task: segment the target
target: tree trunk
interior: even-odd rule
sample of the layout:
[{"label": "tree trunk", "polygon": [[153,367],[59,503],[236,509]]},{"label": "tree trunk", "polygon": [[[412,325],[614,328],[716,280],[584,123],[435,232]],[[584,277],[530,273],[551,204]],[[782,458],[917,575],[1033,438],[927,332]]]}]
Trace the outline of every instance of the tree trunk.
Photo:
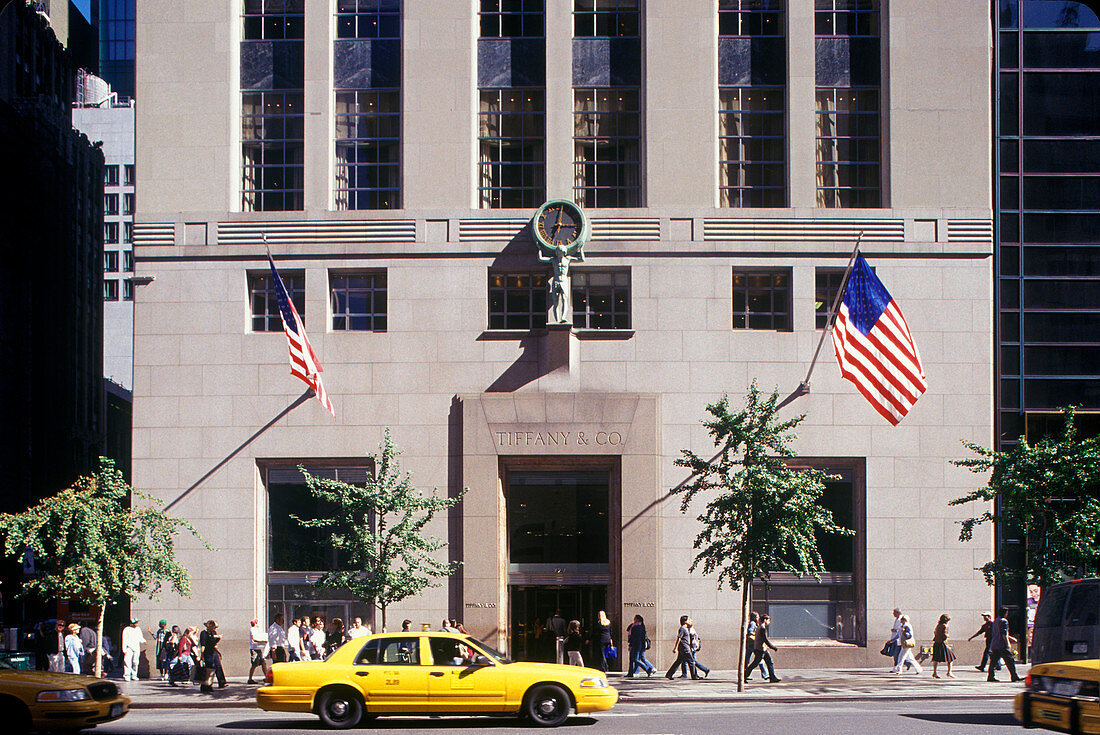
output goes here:
[{"label": "tree trunk", "polygon": [[746,655],[745,644],[746,646],[751,579],[742,579],[742,597],[740,631],[740,639],[737,648],[739,654],[737,664],[737,692],[743,692],[744,686]]},{"label": "tree trunk", "polygon": [[94,662],[93,675],[97,678],[102,677],[102,653],[104,649],[103,642],[103,637],[105,610],[107,604],[105,600],[99,604],[100,608],[97,625],[97,647],[94,655],[95,657]]},{"label": "tree trunk", "polygon": [[387,624],[387,604],[382,602],[379,606],[381,611],[381,629],[377,633],[386,632]]}]

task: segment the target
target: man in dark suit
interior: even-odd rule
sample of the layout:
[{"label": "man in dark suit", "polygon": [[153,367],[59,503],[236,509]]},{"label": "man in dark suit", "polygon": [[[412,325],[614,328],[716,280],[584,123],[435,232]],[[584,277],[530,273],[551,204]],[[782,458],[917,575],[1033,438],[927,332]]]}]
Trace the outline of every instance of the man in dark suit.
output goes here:
[{"label": "man in dark suit", "polygon": [[1002,607],[998,611],[998,618],[993,621],[990,648],[990,661],[987,681],[992,682],[998,681],[994,676],[996,663],[1003,660],[1010,673],[1012,683],[1021,680],[1015,671],[1014,656],[1011,649],[1011,644],[1017,640],[1009,634],[1009,626],[1007,618],[1007,608]]}]

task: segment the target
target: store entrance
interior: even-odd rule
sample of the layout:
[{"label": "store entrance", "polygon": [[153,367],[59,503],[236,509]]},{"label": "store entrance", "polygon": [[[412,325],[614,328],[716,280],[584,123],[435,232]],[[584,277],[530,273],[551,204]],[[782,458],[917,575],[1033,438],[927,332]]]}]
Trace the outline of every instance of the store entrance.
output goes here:
[{"label": "store entrance", "polygon": [[510,615],[510,655],[514,660],[550,662],[555,662],[555,636],[546,629],[547,620],[558,610],[566,621],[576,620],[580,621],[582,637],[592,643],[581,652],[586,665],[599,668],[599,660],[593,657],[598,655],[598,638],[593,639],[593,633],[599,610],[606,610],[607,589],[605,585],[533,586],[512,585],[509,589]]}]

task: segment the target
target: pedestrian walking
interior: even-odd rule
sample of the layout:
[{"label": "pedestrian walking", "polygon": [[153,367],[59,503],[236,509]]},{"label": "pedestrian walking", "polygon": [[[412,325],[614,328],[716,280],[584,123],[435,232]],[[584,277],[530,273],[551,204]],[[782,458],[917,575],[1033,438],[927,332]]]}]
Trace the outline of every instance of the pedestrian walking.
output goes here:
[{"label": "pedestrian walking", "polygon": [[212,692],[212,681],[216,677],[220,688],[224,688],[228,685],[222,668],[222,658],[219,646],[222,636],[218,631],[218,623],[213,619],[206,621],[205,628],[199,636],[199,642],[204,670],[203,680],[199,691]]},{"label": "pedestrian walking", "polygon": [[179,683],[189,687],[191,680],[191,676],[196,666],[194,628],[188,625],[179,639],[178,661],[177,665],[170,673],[170,683]]},{"label": "pedestrian walking", "polygon": [[162,649],[164,654],[168,672],[168,676],[167,680],[170,686],[176,686],[176,682],[173,676],[173,672],[179,665],[179,651],[182,632],[178,625],[173,625],[163,643]]},{"label": "pedestrian walking", "polygon": [[[746,668],[745,682],[751,680],[751,670],[747,667],[753,656],[756,632],[759,627],[759,622],[760,618],[757,612],[751,611],[748,624],[746,628],[746,634],[745,657],[743,663]],[[762,679],[769,679],[771,675],[762,659],[758,663]]]},{"label": "pedestrian walking", "polygon": [[82,674],[82,667],[86,653],[80,638],[80,626],[76,623],[70,623],[67,629],[68,633],[64,639],[65,666],[64,671],[69,673]]},{"label": "pedestrian walking", "polygon": [[650,678],[656,669],[645,657],[645,651],[650,648],[651,643],[646,630],[643,617],[635,614],[633,621],[627,630],[629,657],[628,678],[632,678],[637,670],[644,670]]},{"label": "pedestrian walking", "polygon": [[950,618],[949,614],[942,614],[935,628],[933,638],[933,669],[932,678],[940,678],[938,674],[938,663],[946,663],[946,669],[945,676],[949,678],[956,678],[952,671],[952,666],[956,656],[947,644],[949,636],[948,625]]},{"label": "pedestrian walking", "polygon": [[563,661],[558,659],[557,652],[563,645],[567,632],[567,622],[561,614],[560,609],[557,609],[551,617],[547,619],[545,630],[551,634],[548,643],[548,660],[551,662],[563,663]]},{"label": "pedestrian walking", "polygon": [[258,619],[250,619],[249,643],[250,655],[250,668],[247,683],[252,684],[256,683],[253,677],[256,668],[261,668],[262,672],[266,675],[265,653],[268,647],[268,642],[266,633],[262,627],[260,627]]},{"label": "pedestrian walking", "polygon": [[324,655],[326,659],[344,643],[345,637],[344,623],[341,618],[335,617],[332,622],[326,636],[324,648]]},{"label": "pedestrian walking", "polygon": [[[346,635],[349,640],[365,636],[369,634],[369,631],[363,626],[361,617],[355,617],[348,629]],[[403,630],[408,630],[403,623]],[[411,621],[405,621],[407,622],[411,624]]]},{"label": "pedestrian walking", "polygon": [[171,634],[167,626],[167,621],[161,618],[157,632],[148,628],[148,631],[155,641],[155,661],[159,676],[162,681],[168,678],[168,668],[167,660],[164,656],[163,646],[164,642]]},{"label": "pedestrian walking", "polygon": [[86,622],[80,627],[79,635],[85,654],[84,660],[82,665],[83,671],[87,674],[94,674],[96,657],[98,652],[99,644],[97,631]]},{"label": "pedestrian walking", "polygon": [[768,681],[772,683],[782,681],[775,674],[774,663],[767,649],[774,651],[779,650],[771,642],[767,635],[767,630],[770,625],[770,617],[767,613],[760,617],[753,644],[753,657],[745,668],[745,679],[748,680],[749,674],[756,665],[762,662],[766,664],[769,672]]},{"label": "pedestrian walking", "polygon": [[300,625],[301,619],[296,616],[286,630],[287,640],[287,660],[291,662],[301,661],[301,632]]},{"label": "pedestrian walking", "polygon": [[[968,638],[968,642],[980,635],[984,636],[984,645],[982,657],[980,664],[975,667],[978,671],[984,672],[987,664],[991,658],[991,651],[990,647],[992,635],[992,614],[984,611],[981,615],[983,621],[981,627],[973,635]],[[998,661],[995,666],[995,670],[1000,670],[1001,667]]]},{"label": "pedestrian walking", "polygon": [[683,614],[680,619],[680,626],[674,644],[674,653],[677,657],[666,674],[666,678],[671,680],[676,669],[687,663],[692,680],[698,679],[698,675],[693,658],[691,654],[690,631],[688,626],[689,616]]},{"label": "pedestrian walking", "polygon": [[123,629],[122,634],[123,677],[124,681],[137,681],[141,646],[146,645],[147,641],[139,625],[139,621],[135,618],[130,620],[130,625]]},{"label": "pedestrian walking", "polygon": [[[697,670],[703,672],[703,678],[708,678],[710,669],[703,665],[698,660],[698,653],[701,649],[701,640],[694,628],[693,621],[689,616],[687,623],[689,631],[689,637],[692,660]],[[687,663],[681,665],[681,679],[687,676]]]},{"label": "pedestrian walking", "polygon": [[1018,641],[1010,635],[1009,626],[1007,618],[1007,608],[1001,607],[998,611],[998,617],[993,621],[991,633],[991,651],[990,668],[988,674],[987,681],[992,682],[998,681],[995,677],[994,662],[1003,661],[1009,671],[1012,683],[1020,680],[1015,668],[1014,655],[1012,651],[1012,645]]},{"label": "pedestrian walking", "polygon": [[597,659],[599,662],[600,670],[606,673],[609,669],[609,661],[618,657],[608,655],[615,649],[614,640],[611,622],[605,611],[599,610],[596,627],[597,653]]},{"label": "pedestrian walking", "polygon": [[918,675],[922,673],[923,669],[913,656],[913,652],[915,645],[915,636],[907,615],[902,614],[898,619],[900,626],[897,640],[901,651],[897,658],[892,673],[899,675],[903,667],[914,667]]},{"label": "pedestrian walking", "polygon": [[288,640],[286,632],[283,626],[285,619],[283,613],[277,613],[267,631],[268,649],[268,654],[267,658],[270,662],[275,663],[286,662],[288,659]]},{"label": "pedestrian walking", "polygon": [[568,664],[576,666],[584,666],[581,650],[583,641],[581,636],[580,623],[578,620],[573,620],[568,623],[567,633],[564,642],[564,650],[568,658]]},{"label": "pedestrian walking", "polygon": [[48,633],[44,641],[45,659],[49,672],[65,672],[65,640],[67,629],[65,622],[59,619],[52,627],[47,624]]}]

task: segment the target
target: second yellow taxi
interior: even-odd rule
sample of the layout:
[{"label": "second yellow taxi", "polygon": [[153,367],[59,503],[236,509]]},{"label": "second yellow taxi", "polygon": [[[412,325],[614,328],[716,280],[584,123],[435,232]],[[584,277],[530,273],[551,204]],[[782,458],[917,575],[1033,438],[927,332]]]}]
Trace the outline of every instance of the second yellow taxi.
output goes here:
[{"label": "second yellow taxi", "polygon": [[580,713],[608,710],[617,702],[618,694],[601,671],[579,667],[540,663],[513,662],[480,641],[460,634],[428,632],[373,635],[357,639],[343,645],[325,661],[280,663],[273,665],[269,683],[257,691],[257,705],[267,711],[314,712],[327,727],[344,729],[380,715],[441,714],[517,715],[539,726],[555,727],[566,721],[572,711]]},{"label": "second yellow taxi", "polygon": [[1100,735],[1100,660],[1093,659],[1044,663],[1033,666],[1027,677],[1027,689],[1015,697],[1015,717],[1027,728],[1039,727],[1065,733]]}]

